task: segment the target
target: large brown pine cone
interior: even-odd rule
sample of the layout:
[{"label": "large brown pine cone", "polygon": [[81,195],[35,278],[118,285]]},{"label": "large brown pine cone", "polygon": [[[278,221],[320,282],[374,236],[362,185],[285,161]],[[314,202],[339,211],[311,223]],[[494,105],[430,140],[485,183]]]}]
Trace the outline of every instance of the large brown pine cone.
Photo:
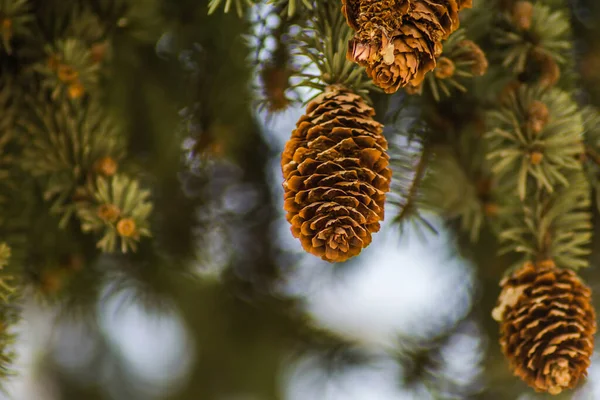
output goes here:
[{"label": "large brown pine cone", "polygon": [[497,306],[493,312],[493,318],[500,322],[500,343],[514,373],[539,392],[557,394],[565,389],[575,387],[580,378],[585,375],[593,351],[596,328],[595,312],[591,303],[591,293],[589,288],[583,284],[573,271],[555,268],[551,262],[535,266],[529,262],[512,275],[501,282],[502,289]]},{"label": "large brown pine cone", "polygon": [[377,232],[384,217],[385,194],[389,191],[391,176],[386,140],[382,133],[383,126],[373,119],[374,111],[361,97],[340,85],[333,85],[307,106],[306,114],[301,117],[284,149],[281,162],[284,179],[285,201],[284,205],[293,235],[300,239],[305,250],[330,262],[344,261],[360,253],[362,249],[370,244],[372,232]]},{"label": "large brown pine cone", "polygon": [[356,31],[353,39],[349,40],[347,58],[366,68],[366,72],[378,86],[388,93],[392,93],[409,84],[417,87],[422,81],[426,73],[432,70],[436,64],[436,59],[442,53],[442,41],[459,27],[458,11],[462,8],[471,6],[471,0],[398,0],[343,0],[342,10],[350,27]]}]

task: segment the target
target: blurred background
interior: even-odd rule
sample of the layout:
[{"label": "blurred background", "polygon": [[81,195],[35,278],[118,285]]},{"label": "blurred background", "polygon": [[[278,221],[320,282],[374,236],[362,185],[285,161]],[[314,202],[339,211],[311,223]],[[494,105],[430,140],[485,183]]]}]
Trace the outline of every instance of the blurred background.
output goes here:
[{"label": "blurred background", "polygon": [[[260,8],[244,21],[232,13],[207,16],[207,0],[147,0],[161,15],[137,15],[145,27],[139,38],[115,40],[113,75],[107,88],[116,110],[133,134],[129,152],[142,159],[155,187],[155,240],[168,250],[168,257],[143,250],[135,260],[104,255],[78,273],[79,282],[96,277],[91,271],[101,269],[107,278],[97,283],[93,296],[81,292],[67,312],[61,303],[29,301],[24,305],[24,318],[17,328],[17,375],[7,383],[5,399],[28,400],[159,400],[395,400],[461,399],[510,400],[543,399],[511,374],[498,346],[498,327],[490,314],[499,292],[498,282],[510,260],[496,256],[496,241],[485,231],[475,248],[454,224],[430,218],[438,234],[414,226],[401,230],[387,221],[372,243],[357,259],[334,266],[304,253],[284,218],[279,155],[304,109],[299,104],[273,116],[252,106],[252,95],[264,90],[249,63],[251,48],[243,37],[263,27]],[[580,70],[588,86],[587,101],[600,107],[600,5],[597,0],[572,0],[571,5]],[[587,400],[600,399],[600,356],[594,357],[587,381],[579,389],[553,398]],[[596,293],[600,289],[599,246],[594,246],[592,267],[581,274]],[[59,292],[73,282],[58,273],[45,280],[46,291]],[[403,93],[389,101],[390,107],[402,106]],[[375,98],[382,116],[388,100]],[[311,92],[299,92],[300,98],[310,98]],[[385,215],[394,215],[393,205],[389,205]],[[600,296],[595,296],[595,307],[600,307]]]}]

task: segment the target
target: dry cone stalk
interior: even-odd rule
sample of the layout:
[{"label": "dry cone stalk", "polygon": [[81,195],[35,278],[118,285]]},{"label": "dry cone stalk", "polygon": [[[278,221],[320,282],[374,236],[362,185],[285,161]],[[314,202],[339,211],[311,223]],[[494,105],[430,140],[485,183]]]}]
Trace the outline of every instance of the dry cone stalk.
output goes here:
[{"label": "dry cone stalk", "polygon": [[512,275],[501,282],[502,289],[497,306],[493,312],[493,316],[500,324],[500,343],[514,373],[539,392],[547,392],[551,394],[559,394],[565,389],[575,387],[580,378],[585,376],[593,350],[596,327],[595,312],[591,303],[591,293],[589,288],[583,284],[573,271],[555,268],[552,263],[546,263],[535,266],[528,262]]},{"label": "dry cone stalk", "polygon": [[373,81],[387,93],[392,93],[409,84],[416,87],[422,82],[426,73],[434,69],[437,58],[442,54],[442,41],[448,38],[459,26],[458,11],[462,8],[471,7],[471,1],[444,0],[343,0],[342,10],[350,27],[356,31],[353,39],[349,41],[347,58],[366,68],[366,72]]},{"label": "dry cone stalk", "polygon": [[284,181],[286,219],[290,222],[293,235],[299,238],[305,250],[330,262],[341,262],[359,254],[372,241],[372,233],[377,232],[384,217],[385,194],[389,191],[391,175],[386,140],[382,133],[383,126],[373,119],[374,111],[361,97],[340,85],[333,85],[307,106],[306,114],[300,118],[283,152],[281,161]]}]

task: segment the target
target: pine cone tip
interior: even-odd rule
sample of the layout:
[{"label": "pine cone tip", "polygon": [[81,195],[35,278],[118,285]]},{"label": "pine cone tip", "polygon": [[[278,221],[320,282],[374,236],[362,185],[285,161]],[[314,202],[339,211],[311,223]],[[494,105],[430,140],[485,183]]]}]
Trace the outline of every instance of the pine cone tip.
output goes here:
[{"label": "pine cone tip", "polygon": [[569,363],[567,359],[562,358],[558,360],[549,364],[547,371],[548,379],[549,377],[548,393],[555,395],[560,394],[564,389],[568,389],[571,385],[572,379],[573,381],[573,376],[569,367]]}]

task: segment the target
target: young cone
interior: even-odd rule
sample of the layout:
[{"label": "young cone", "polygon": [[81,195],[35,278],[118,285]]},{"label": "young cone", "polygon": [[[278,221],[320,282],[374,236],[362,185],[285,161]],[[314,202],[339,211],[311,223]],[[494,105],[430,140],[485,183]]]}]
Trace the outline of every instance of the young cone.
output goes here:
[{"label": "young cone", "polygon": [[527,263],[512,275],[501,282],[502,290],[496,307],[492,315],[500,324],[500,343],[514,373],[539,392],[547,392],[554,395],[560,393],[565,389],[575,387],[580,378],[585,375],[593,351],[596,328],[595,312],[591,303],[591,293],[572,270],[558,269],[550,262],[537,265]]},{"label": "young cone", "polygon": [[380,87],[387,93],[392,93],[409,84],[416,86],[420,85],[426,73],[433,70],[442,51],[442,41],[448,38],[459,26],[458,10],[471,6],[471,1],[444,0],[434,2],[430,0],[343,0],[342,10],[350,27],[356,31],[353,39],[349,40],[347,58],[366,68],[366,72],[376,85]]},{"label": "young cone", "polygon": [[299,238],[305,250],[330,262],[341,262],[359,254],[372,240],[371,234],[378,231],[384,216],[385,193],[389,191],[391,176],[386,140],[382,133],[383,126],[373,119],[374,110],[358,95],[341,85],[329,85],[325,92],[308,104],[305,115],[301,117],[284,149],[281,163],[284,177],[285,207],[293,235]]}]

